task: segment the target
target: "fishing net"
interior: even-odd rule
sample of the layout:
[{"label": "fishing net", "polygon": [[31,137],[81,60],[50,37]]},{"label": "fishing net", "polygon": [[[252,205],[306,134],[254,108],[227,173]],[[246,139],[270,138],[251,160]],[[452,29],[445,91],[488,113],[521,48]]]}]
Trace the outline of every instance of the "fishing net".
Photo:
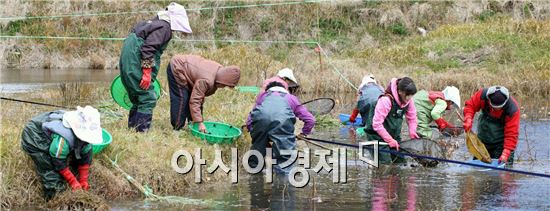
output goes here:
[{"label": "fishing net", "polygon": [[[400,150],[405,151],[403,152],[414,154],[440,158],[446,158],[445,149],[437,142],[432,140],[426,139],[413,139],[411,140],[407,140],[400,143]],[[426,167],[433,167],[437,166],[439,162],[435,160],[430,159],[420,158],[413,157],[413,159],[423,166]]]},{"label": "fishing net", "polygon": [[464,129],[461,127],[447,127],[449,128],[444,128],[440,133],[446,137],[456,137],[464,133]]},{"label": "fishing net", "polygon": [[491,163],[491,158],[485,146],[479,139],[476,134],[471,132],[467,132],[466,135],[466,142],[468,150],[473,156],[482,161],[486,163]]},{"label": "fishing net", "polygon": [[335,105],[335,101],[333,99],[329,98],[318,98],[304,103],[301,105],[304,105],[308,110],[310,112],[314,115],[323,115],[327,114],[331,112]]}]

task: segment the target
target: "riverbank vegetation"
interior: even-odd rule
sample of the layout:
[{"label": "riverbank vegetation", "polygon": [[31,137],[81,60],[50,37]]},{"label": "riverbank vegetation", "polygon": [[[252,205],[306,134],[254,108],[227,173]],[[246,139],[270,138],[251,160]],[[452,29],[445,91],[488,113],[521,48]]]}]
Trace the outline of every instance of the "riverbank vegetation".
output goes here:
[{"label": "riverbank vegetation", "polygon": [[[170,57],[178,53],[199,54],[227,65],[239,65],[242,70],[241,85],[261,85],[262,81],[286,66],[293,68],[301,86],[301,95],[312,99],[320,96],[336,98],[338,107],[351,110],[352,99],[341,97],[355,91],[348,82],[357,86],[364,74],[373,73],[384,86],[391,78],[407,75],[412,77],[420,88],[439,90],[448,85],[460,87],[463,100],[480,87],[499,84],[508,87],[514,96],[520,99],[544,99],[535,106],[522,108],[522,113],[541,113],[547,117],[549,104],[543,100],[550,98],[550,23],[547,19],[549,4],[543,1],[525,2],[510,1],[452,2],[404,1],[400,2],[358,1],[335,3],[314,3],[260,7],[192,10],[198,8],[233,6],[265,2],[239,2],[183,1],[188,10],[194,32],[191,36],[177,34],[164,55],[159,79],[164,90],[154,113],[152,130],[145,134],[137,134],[126,129],[128,113],[111,100],[108,83],[80,84],[66,84],[56,88],[9,96],[15,98],[68,106],[89,104],[101,110],[102,124],[113,136],[113,143],[102,154],[117,160],[118,165],[142,184],[147,184],[155,194],[184,196],[192,191],[215,190],[215,183],[195,184],[193,174],[182,175],[175,172],[170,165],[171,156],[176,150],[185,149],[191,152],[198,147],[203,148],[203,156],[207,159],[213,158],[213,150],[220,147],[226,153],[230,147],[237,147],[241,152],[249,147],[250,139],[245,135],[232,146],[209,145],[191,136],[190,131],[173,131],[169,122],[169,103],[165,67]],[[117,68],[121,40],[57,39],[23,39],[1,38],[0,59],[3,68]],[[0,184],[0,208],[42,205],[40,183],[31,160],[20,148],[20,134],[25,124],[34,116],[55,108],[1,101]],[[127,15],[50,18],[1,21],[0,36],[34,36],[123,38],[136,22],[153,16],[154,12]],[[110,1],[29,1],[20,4],[16,1],[9,0],[0,2],[2,8],[10,8],[5,16],[46,16],[76,13],[97,13],[143,11],[156,11],[167,5],[170,1],[124,2]],[[123,176],[113,171],[108,160],[102,156],[95,156],[91,171],[91,193],[107,201],[137,199],[144,196],[129,184]],[[242,125],[254,101],[254,95],[233,90],[221,90],[206,101],[204,112],[208,120],[225,122],[237,126]],[[204,174],[203,180],[229,182],[228,176],[218,173],[212,175]],[[276,40],[310,41],[319,43],[323,51],[317,52],[313,43],[277,43]],[[418,26],[426,30],[425,36],[419,32]],[[330,118],[322,122],[333,123]],[[237,40],[254,41],[245,43]]]}]

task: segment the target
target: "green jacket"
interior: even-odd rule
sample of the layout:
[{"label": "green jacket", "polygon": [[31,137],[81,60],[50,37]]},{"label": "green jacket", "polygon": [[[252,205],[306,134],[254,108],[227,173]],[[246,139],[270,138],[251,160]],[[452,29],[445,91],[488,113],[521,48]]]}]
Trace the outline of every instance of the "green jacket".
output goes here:
[{"label": "green jacket", "polygon": [[424,138],[428,138],[428,139],[432,137],[432,129],[428,126],[431,122],[438,119],[442,117],[448,105],[444,98],[443,94],[440,92],[429,92],[425,90],[419,90],[414,96],[414,101],[416,109],[418,121],[417,134]]}]

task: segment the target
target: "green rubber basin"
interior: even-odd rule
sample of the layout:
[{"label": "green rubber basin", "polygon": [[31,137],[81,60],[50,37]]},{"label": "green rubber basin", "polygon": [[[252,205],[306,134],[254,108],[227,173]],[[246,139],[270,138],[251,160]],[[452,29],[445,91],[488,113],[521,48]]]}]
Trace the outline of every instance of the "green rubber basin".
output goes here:
[{"label": "green rubber basin", "polygon": [[[129,110],[132,108],[133,104],[130,100],[129,96],[123,84],[120,75],[113,80],[113,81],[111,85],[111,95],[114,101],[119,105],[125,109]],[[161,93],[161,88],[160,84],[157,79],[152,84],[158,101],[159,97],[160,99]]]},{"label": "green rubber basin", "polygon": [[240,129],[235,127],[234,126],[219,122],[208,122],[204,122],[207,129],[207,134],[203,133],[198,130],[198,124],[196,123],[190,124],[189,126],[192,132],[192,135],[206,141],[211,144],[231,144],[240,137],[242,133]]},{"label": "green rubber basin", "polygon": [[94,155],[99,153],[100,152],[110,144],[111,144],[112,140],[112,137],[110,133],[104,129],[102,129],[102,132],[103,142],[99,144],[92,144],[92,151]]}]

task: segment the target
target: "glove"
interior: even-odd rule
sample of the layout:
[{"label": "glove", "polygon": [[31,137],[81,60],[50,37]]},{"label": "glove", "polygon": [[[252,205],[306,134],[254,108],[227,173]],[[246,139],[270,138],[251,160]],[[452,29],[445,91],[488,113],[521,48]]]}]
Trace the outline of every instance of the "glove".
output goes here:
[{"label": "glove", "polygon": [[410,139],[420,139],[419,135],[415,132],[409,132],[409,135]]},{"label": "glove", "polygon": [[65,168],[59,171],[60,175],[62,175],[64,179],[68,182],[73,191],[78,190],[82,188],[80,183],[79,183],[75,177],[69,169],[68,167]]},{"label": "glove", "polygon": [[359,114],[359,109],[355,108],[355,110],[354,108],[349,119],[349,122],[354,123],[355,123],[357,115]]},{"label": "glove", "polygon": [[302,133],[301,132],[298,136],[297,134],[297,139],[302,140],[306,140],[307,137],[308,136]]},{"label": "glove", "polygon": [[499,159],[499,164],[504,162],[505,163],[507,162],[511,153],[512,152],[508,149],[504,149]]},{"label": "glove", "polygon": [[90,165],[89,164],[85,164],[78,167],[79,175],[79,182],[83,190],[89,190],[90,187],[88,182],[89,170]]},{"label": "glove", "polygon": [[143,73],[140,84],[140,87],[145,90],[148,90],[150,86],[151,82],[151,76],[152,68],[142,68]]},{"label": "glove", "polygon": [[446,121],[441,117],[442,118],[440,118],[436,120],[435,119],[435,123],[438,125],[438,129],[441,131],[447,128],[449,128],[454,127],[454,126]]},{"label": "glove", "polygon": [[470,132],[472,128],[472,118],[470,117],[465,117],[463,125],[465,132]]},{"label": "glove", "polygon": [[399,143],[395,140],[393,139],[388,140],[390,141],[386,141],[390,147],[391,148],[396,148],[397,151],[399,151],[399,147],[400,147]]}]

